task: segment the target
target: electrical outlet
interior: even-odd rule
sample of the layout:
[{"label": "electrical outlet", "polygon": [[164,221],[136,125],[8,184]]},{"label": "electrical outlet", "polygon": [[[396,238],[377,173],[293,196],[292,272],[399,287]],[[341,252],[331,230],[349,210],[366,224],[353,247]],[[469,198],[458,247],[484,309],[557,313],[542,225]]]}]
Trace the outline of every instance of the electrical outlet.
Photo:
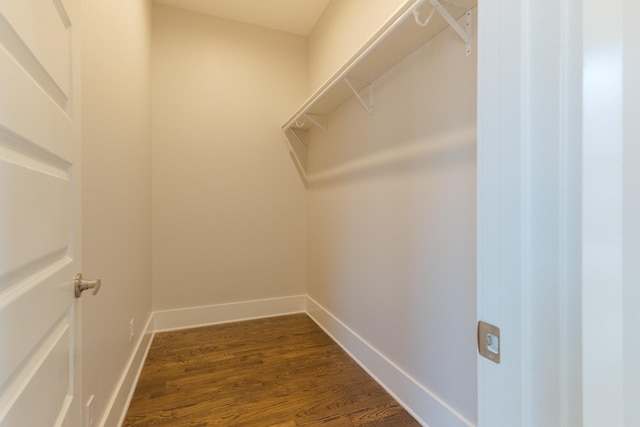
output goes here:
[{"label": "electrical outlet", "polygon": [[84,426],[87,427],[93,427],[94,425],[93,408],[93,403],[95,395],[91,395],[87,401],[85,405],[85,412],[84,410],[85,419]]},{"label": "electrical outlet", "polygon": [[135,332],[134,321],[133,317],[130,321],[129,328],[129,342],[131,343],[133,340]]}]

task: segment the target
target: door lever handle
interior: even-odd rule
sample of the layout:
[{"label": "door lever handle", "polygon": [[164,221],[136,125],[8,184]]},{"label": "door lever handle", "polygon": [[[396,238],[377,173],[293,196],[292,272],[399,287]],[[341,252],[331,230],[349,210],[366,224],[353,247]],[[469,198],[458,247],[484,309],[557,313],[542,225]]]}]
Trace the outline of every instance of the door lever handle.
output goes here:
[{"label": "door lever handle", "polygon": [[91,280],[83,280],[82,274],[77,274],[74,281],[75,287],[74,286],[75,292],[75,297],[79,299],[83,291],[90,289],[92,289],[92,294],[95,295],[97,294],[101,286],[101,279]]}]

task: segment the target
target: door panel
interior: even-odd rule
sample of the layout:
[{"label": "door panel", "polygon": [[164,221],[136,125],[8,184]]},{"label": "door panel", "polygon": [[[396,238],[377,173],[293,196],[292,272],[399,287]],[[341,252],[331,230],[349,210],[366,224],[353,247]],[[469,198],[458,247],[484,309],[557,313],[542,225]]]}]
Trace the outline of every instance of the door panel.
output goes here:
[{"label": "door panel", "polygon": [[[14,401],[9,406],[9,410],[3,421],[3,425],[12,426],[52,426],[69,424],[72,413],[68,410],[73,398],[68,391],[71,389],[69,380],[70,376],[68,349],[68,344],[71,338],[71,325],[69,319],[65,317],[46,337],[45,341],[37,348],[36,352],[20,372],[21,378],[14,382],[14,389],[10,391]],[[52,398],[43,399],[42,390],[48,390]],[[34,402],[39,402],[35,406]]]},{"label": "door panel", "polygon": [[[59,1],[25,0],[18,2],[14,0],[1,0],[0,2],[8,30],[13,29],[14,54],[19,49],[27,49],[38,61],[50,79],[56,84],[63,93],[68,94],[69,82],[69,37],[68,30],[70,23],[64,7]],[[19,56],[23,65],[25,57]],[[28,55],[28,52],[22,52],[22,55]]]},{"label": "door panel", "polygon": [[79,246],[80,194],[79,190],[80,128],[76,112],[79,86],[78,34],[73,24],[77,0],[0,0],[0,426],[80,426],[80,410],[77,308],[72,279],[80,271]]},{"label": "door panel", "polygon": [[42,163],[32,157],[20,159],[17,152],[9,150],[0,141],[0,180],[12,185],[0,187],[0,199],[3,203],[0,207],[0,233],[3,237],[0,247],[0,289],[5,288],[12,278],[22,277],[66,254],[68,248],[70,211],[69,196],[69,178],[66,171]]},{"label": "door panel", "polygon": [[44,90],[63,108],[67,101],[69,93],[70,73],[69,67],[70,61],[70,46],[69,42],[71,23],[64,7],[59,1],[35,0],[22,0],[18,3],[14,0],[0,0],[0,9],[2,13],[0,20],[0,38],[5,49],[38,84]]}]

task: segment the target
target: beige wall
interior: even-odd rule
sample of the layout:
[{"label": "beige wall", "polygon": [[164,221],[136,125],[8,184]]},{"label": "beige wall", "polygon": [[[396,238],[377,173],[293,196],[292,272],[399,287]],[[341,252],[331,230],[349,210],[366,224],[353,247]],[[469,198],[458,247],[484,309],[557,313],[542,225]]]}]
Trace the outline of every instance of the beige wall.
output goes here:
[{"label": "beige wall", "polygon": [[298,36],[197,14],[154,4],[153,21],[153,254],[154,310],[165,310],[304,294],[306,281],[306,210],[305,189],[288,154],[280,127],[306,96],[306,40]]},{"label": "beige wall", "polygon": [[353,98],[329,116],[329,132],[313,131],[309,159],[310,184],[305,188],[288,153],[280,127],[308,94],[330,76],[405,1],[372,1],[332,2],[309,39],[139,1],[120,1],[87,3],[83,67],[83,198],[83,239],[86,277],[102,277],[105,285],[98,298],[83,298],[84,397],[94,394],[96,419],[103,413],[132,350],[128,337],[129,319],[135,319],[138,333],[152,310],[168,310],[295,295],[307,293],[461,416],[476,421],[475,322],[475,54],[466,58],[461,42],[450,28],[376,82],[376,113],[370,118]]},{"label": "beige wall", "polygon": [[[89,395],[94,395],[94,417],[97,425],[108,405],[143,328],[151,313],[151,289],[150,108],[150,2],[143,0],[84,1],[82,80],[83,220],[82,224],[83,272],[86,278],[102,278],[102,290],[96,297],[84,296],[81,301],[82,321],[82,350],[83,404]],[[132,344],[129,340],[129,320],[134,318],[136,335]]]},{"label": "beige wall", "polygon": [[[337,318],[464,418],[476,423],[476,294],[475,285],[476,205],[476,54],[466,57],[464,45],[451,28],[447,29],[375,82],[375,113],[370,117],[354,98],[329,115],[329,131],[313,130],[308,154],[309,190],[309,295]],[[429,425],[454,425],[438,421],[420,405],[412,408]]]},{"label": "beige wall", "polygon": [[362,47],[365,43],[395,11],[403,5],[410,2],[406,0],[332,0],[327,7],[309,35],[308,86],[309,93],[313,93],[317,89],[339,68]]}]

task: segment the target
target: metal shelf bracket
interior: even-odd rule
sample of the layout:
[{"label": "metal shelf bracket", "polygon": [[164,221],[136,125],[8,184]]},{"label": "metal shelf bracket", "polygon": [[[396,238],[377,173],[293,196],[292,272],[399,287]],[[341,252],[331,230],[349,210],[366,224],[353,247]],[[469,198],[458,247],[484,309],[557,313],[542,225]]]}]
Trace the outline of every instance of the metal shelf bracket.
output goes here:
[{"label": "metal shelf bracket", "polygon": [[314,125],[325,131],[327,131],[328,127],[328,121],[326,117],[321,115],[314,114],[308,113],[306,113],[302,116]]},{"label": "metal shelf bracket", "polygon": [[288,128],[285,130],[288,130],[290,134],[294,136],[297,141],[306,149],[308,148],[308,136],[305,130],[304,134],[301,138],[300,134],[298,134],[294,128]]},{"label": "metal shelf bracket", "polygon": [[465,26],[466,28],[466,33],[468,37],[466,41],[466,56],[469,56],[471,53],[471,34],[472,34],[471,30],[472,18],[471,11],[467,10],[465,14],[466,18]]},{"label": "metal shelf bracket", "polygon": [[427,26],[431,20],[436,11],[442,16],[445,20],[462,39],[466,45],[466,54],[468,57],[471,53],[471,10],[466,10],[466,22],[464,30],[451,15],[441,4],[439,0],[428,0],[431,4],[433,8],[428,17],[424,21],[420,21],[419,15],[421,7],[427,0],[423,0],[414,6],[413,11],[416,23],[420,26]]},{"label": "metal shelf bracket", "polygon": [[343,77],[345,82],[366,111],[367,111],[369,115],[372,115],[374,110],[373,95],[373,83],[368,83],[369,95],[369,103],[366,102],[355,88],[351,82],[348,77]]}]

